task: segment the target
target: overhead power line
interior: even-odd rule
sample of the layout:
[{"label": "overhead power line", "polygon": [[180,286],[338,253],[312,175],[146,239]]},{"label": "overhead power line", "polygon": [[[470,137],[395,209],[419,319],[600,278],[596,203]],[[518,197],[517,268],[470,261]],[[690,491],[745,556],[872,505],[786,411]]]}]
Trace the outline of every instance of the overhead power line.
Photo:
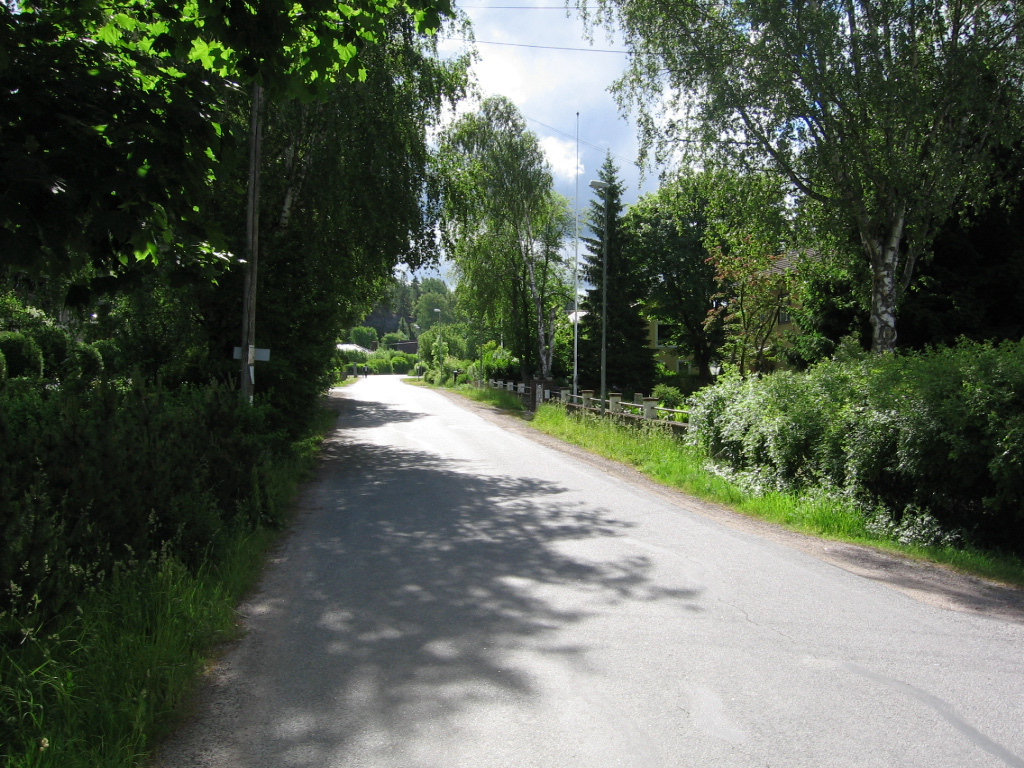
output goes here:
[{"label": "overhead power line", "polygon": [[625,50],[605,49],[574,47],[550,46],[501,42],[477,40],[469,40],[462,38],[450,38],[453,40],[473,44],[493,45],[524,48],[554,50],[586,52],[618,54],[628,54],[629,52]]},{"label": "overhead power line", "polygon": [[526,119],[556,133],[560,134],[598,151],[607,152],[612,156],[627,164],[639,167],[641,166],[637,162],[611,152],[609,148],[600,146],[579,138],[574,135],[545,123],[527,115],[523,115]]}]

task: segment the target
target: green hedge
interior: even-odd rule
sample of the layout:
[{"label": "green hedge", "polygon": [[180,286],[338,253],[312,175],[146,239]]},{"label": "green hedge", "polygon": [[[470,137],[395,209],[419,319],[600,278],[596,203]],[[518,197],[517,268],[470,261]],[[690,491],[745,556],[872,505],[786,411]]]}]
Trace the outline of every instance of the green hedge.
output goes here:
[{"label": "green hedge", "polygon": [[877,517],[880,525],[916,527],[945,532],[961,532],[976,544],[1024,553],[1024,342],[1006,342],[996,345],[964,341],[955,347],[905,355],[873,357],[861,361],[820,363],[805,373],[781,372],[758,379],[729,378],[691,398],[691,438],[710,455],[736,470],[753,471],[765,482],[783,487],[823,486],[861,499],[867,515]]},{"label": "green hedge", "polygon": [[40,379],[43,374],[44,363],[42,351],[39,344],[29,335],[18,331],[0,332],[0,352],[6,360],[7,377],[12,378],[23,377],[33,379]]},{"label": "green hedge", "polygon": [[266,435],[267,410],[242,404],[235,389],[216,385],[169,390],[154,386],[121,386],[105,383],[71,391],[11,382],[0,393],[0,536],[0,632],[5,622],[30,614],[44,617],[63,612],[90,583],[102,581],[117,563],[141,561],[158,552],[171,554],[194,566],[215,555],[226,531],[276,519],[279,510],[271,509],[264,484],[268,469],[287,447],[281,435]]}]

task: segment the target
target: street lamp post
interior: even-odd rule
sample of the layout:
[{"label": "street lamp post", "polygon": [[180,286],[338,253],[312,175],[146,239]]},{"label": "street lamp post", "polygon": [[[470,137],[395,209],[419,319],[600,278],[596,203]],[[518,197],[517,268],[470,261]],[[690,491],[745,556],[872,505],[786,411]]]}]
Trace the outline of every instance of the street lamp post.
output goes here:
[{"label": "street lamp post", "polygon": [[601,412],[605,411],[607,394],[606,379],[607,333],[607,270],[609,231],[609,203],[607,192],[611,185],[604,181],[593,180],[588,185],[596,191],[606,193],[603,203],[604,211],[604,223],[602,257],[602,331],[600,377]]},{"label": "street lamp post", "polygon": [[[438,338],[437,343],[437,354],[435,354],[435,359],[442,351],[442,334],[440,322],[441,318],[441,309],[435,307],[433,310],[437,315]],[[443,357],[439,362],[439,369],[443,370]]]}]

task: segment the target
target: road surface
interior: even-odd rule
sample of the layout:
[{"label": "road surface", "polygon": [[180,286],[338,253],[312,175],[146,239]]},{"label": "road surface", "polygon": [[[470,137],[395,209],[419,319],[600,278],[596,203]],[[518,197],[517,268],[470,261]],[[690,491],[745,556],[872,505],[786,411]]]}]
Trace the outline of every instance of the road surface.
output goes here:
[{"label": "road surface", "polygon": [[169,741],[155,763],[162,768],[612,768],[771,766],[920,766],[925,767],[1024,766],[1024,622],[944,610],[816,558],[781,541],[732,527],[571,455],[536,442],[433,391],[403,385],[397,377],[370,377],[332,395],[340,414],[318,477],[306,490],[295,528],[268,570],[259,592],[242,607],[248,634],[211,674],[193,721]]}]

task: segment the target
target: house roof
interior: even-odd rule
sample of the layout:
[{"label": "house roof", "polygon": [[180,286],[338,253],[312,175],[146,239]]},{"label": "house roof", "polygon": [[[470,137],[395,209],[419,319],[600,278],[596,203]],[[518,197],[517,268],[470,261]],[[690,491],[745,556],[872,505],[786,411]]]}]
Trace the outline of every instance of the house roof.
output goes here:
[{"label": "house roof", "polygon": [[574,310],[569,312],[568,313],[568,317],[571,323],[576,324],[584,317],[589,313],[584,310]]}]

